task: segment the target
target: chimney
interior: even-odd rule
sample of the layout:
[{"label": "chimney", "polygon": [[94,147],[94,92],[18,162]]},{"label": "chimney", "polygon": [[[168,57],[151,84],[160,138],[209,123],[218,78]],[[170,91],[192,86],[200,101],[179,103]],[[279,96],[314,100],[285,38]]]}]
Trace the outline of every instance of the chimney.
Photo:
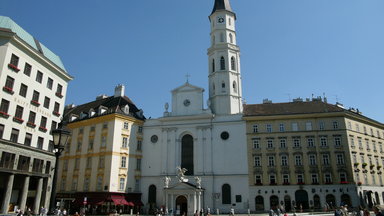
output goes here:
[{"label": "chimney", "polygon": [[121,84],[120,84],[116,86],[115,89],[114,97],[123,97],[125,94],[125,86]]}]

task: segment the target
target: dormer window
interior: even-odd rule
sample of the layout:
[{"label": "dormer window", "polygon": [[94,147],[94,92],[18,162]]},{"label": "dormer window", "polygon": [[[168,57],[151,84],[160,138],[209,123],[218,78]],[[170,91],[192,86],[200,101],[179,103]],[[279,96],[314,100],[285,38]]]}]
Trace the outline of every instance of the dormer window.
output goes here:
[{"label": "dormer window", "polygon": [[92,117],[97,113],[92,109],[90,109],[89,113],[90,117]]},{"label": "dormer window", "polygon": [[70,119],[71,122],[76,120],[78,117],[77,115],[71,114]]},{"label": "dormer window", "polygon": [[129,114],[129,110],[130,108],[128,104],[123,107],[123,111],[125,114]]},{"label": "dormer window", "polygon": [[88,115],[86,113],[82,112],[81,114],[80,112],[80,119],[83,119],[87,117]]},{"label": "dormer window", "polygon": [[99,107],[98,114],[99,112],[99,116],[100,115],[104,114],[107,110],[107,108],[103,107]]}]

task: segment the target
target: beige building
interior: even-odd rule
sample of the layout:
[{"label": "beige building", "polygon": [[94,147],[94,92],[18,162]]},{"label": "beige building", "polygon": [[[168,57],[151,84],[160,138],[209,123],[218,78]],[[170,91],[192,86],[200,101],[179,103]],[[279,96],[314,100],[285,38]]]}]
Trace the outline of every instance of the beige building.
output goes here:
[{"label": "beige building", "polygon": [[304,102],[300,99],[287,103],[273,103],[267,100],[262,104],[244,105],[244,119],[247,123],[247,132],[250,198],[250,208],[254,211],[263,211],[278,206],[283,206],[288,210],[303,208],[304,210],[312,208],[319,209],[329,206],[339,205],[344,203],[351,206],[380,204],[384,202],[384,194],[382,168],[384,164],[383,144],[384,140],[384,125],[364,116],[358,111],[351,109],[347,110],[340,105],[332,105],[319,98]]},{"label": "beige building", "polygon": [[72,78],[65,69],[59,57],[37,40],[8,17],[0,16],[0,84],[1,88],[0,103],[0,214],[8,214],[18,208],[25,210],[27,206],[36,214],[41,206],[48,207],[51,193],[53,169],[55,165],[55,157],[52,152],[53,148],[51,129],[55,129],[63,112],[67,88],[67,84]]},{"label": "beige building", "polygon": [[65,112],[65,119],[69,122],[67,126],[72,130],[72,135],[71,140],[67,146],[60,159],[58,181],[58,192],[57,201],[65,201],[61,203],[65,208],[78,210],[86,198],[88,208],[92,214],[109,212],[114,205],[130,206],[136,205],[136,207],[141,205],[140,182],[141,177],[142,143],[142,126],[145,118],[142,113],[129,98],[124,95],[124,86],[120,85],[115,88],[115,95],[110,97],[104,96],[99,96],[95,101],[77,106],[67,106]]}]

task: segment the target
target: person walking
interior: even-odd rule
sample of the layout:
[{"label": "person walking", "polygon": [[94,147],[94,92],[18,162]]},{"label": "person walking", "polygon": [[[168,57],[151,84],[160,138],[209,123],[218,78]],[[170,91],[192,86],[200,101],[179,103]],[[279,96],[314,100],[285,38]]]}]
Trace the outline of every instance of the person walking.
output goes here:
[{"label": "person walking", "polygon": [[377,206],[375,206],[374,205],[373,210],[376,216],[384,216],[383,214]]}]

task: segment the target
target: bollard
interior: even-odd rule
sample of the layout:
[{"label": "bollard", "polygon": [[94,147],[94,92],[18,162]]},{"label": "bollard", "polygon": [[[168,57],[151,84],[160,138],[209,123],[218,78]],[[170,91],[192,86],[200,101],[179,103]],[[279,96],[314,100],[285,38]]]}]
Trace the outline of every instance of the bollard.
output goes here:
[{"label": "bollard", "polygon": [[219,215],[220,214],[219,209],[216,209],[216,214]]}]

